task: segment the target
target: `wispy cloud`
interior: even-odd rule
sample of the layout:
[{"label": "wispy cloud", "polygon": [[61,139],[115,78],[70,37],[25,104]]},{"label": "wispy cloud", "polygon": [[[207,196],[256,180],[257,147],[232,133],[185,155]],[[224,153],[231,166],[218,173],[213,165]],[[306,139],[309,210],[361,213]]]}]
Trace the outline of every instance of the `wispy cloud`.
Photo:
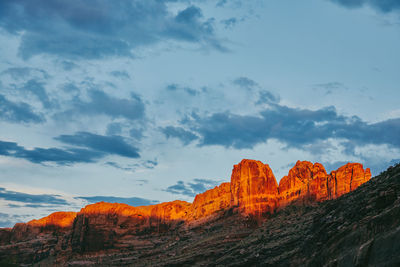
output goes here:
[{"label": "wispy cloud", "polygon": [[184,145],[188,145],[190,143],[194,141],[199,138],[195,134],[190,131],[186,130],[185,129],[181,127],[167,126],[168,127],[161,128],[161,132],[168,138],[176,138],[180,140]]},{"label": "wispy cloud", "polygon": [[196,195],[214,187],[220,183],[220,181],[211,180],[207,179],[194,179],[193,181],[186,183],[182,181],[179,181],[174,185],[167,187],[164,191],[174,194],[182,195],[190,197],[192,197],[196,196]]},{"label": "wispy cloud", "polygon": [[84,116],[107,115],[113,118],[125,118],[131,120],[138,120],[144,117],[145,110],[145,106],[141,98],[137,95],[132,93],[129,98],[118,98],[114,96],[108,94],[100,90],[94,89],[88,91],[88,95],[89,99],[88,101],[83,100],[77,97],[73,99],[70,104],[71,108],[67,110],[56,115],[56,117],[70,117],[79,114],[80,116]]},{"label": "wispy cloud", "polygon": [[66,205],[69,203],[59,195],[45,194],[31,194],[14,191],[10,191],[5,188],[0,188],[0,199],[2,199],[6,201],[11,201],[23,203],[28,204],[49,204],[62,205]]},{"label": "wispy cloud", "polygon": [[139,149],[129,144],[120,136],[105,136],[84,132],[79,132],[73,135],[62,135],[55,138],[57,140],[74,147],[62,148],[39,148],[27,149],[13,142],[0,141],[0,155],[25,159],[33,163],[55,163],[59,165],[65,165],[77,163],[92,163],[108,155],[116,155],[131,158],[140,158]]},{"label": "wispy cloud", "polygon": [[28,104],[24,102],[14,102],[7,99],[4,95],[0,94],[0,119],[3,120],[14,123],[40,123],[45,122],[45,118],[42,114],[34,112],[33,108]]},{"label": "wispy cloud", "polygon": [[73,135],[60,135],[54,139],[67,144],[77,146],[96,151],[110,155],[117,155],[130,158],[136,158],[140,157],[139,153],[139,149],[129,144],[125,141],[123,137],[115,135],[111,136],[107,136],[99,135],[87,132],[79,132]]}]

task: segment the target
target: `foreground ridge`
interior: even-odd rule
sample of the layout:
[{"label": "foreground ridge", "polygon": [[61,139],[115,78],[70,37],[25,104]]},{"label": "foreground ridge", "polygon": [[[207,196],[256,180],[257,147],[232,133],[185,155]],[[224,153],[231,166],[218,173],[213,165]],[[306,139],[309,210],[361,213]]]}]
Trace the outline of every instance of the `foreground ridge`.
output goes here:
[{"label": "foreground ridge", "polygon": [[[270,217],[277,212],[290,204],[294,204],[302,206],[334,199],[352,191],[364,183],[370,180],[371,174],[368,168],[364,170],[362,164],[356,163],[349,163],[328,174],[322,164],[305,161],[298,161],[285,177],[281,178],[279,186],[270,167],[260,161],[244,159],[239,164],[234,165],[230,183],[224,183],[203,193],[197,195],[192,203],[181,201],[166,202],[154,205],[134,207],[125,204],[100,202],[83,207],[80,212],[57,212],[38,220],[17,224],[11,229],[0,229],[0,260],[8,260],[12,262],[25,263],[39,262],[47,259],[51,256],[56,256],[58,262],[63,263],[65,255],[79,255],[106,250],[114,250],[123,251],[133,249],[143,249],[154,248],[155,244],[163,244],[163,240],[153,241],[155,237],[174,235],[182,231],[192,234],[210,224],[218,225],[218,220],[224,224],[231,220],[240,228],[235,230],[239,236],[232,237],[232,241],[242,238],[251,232],[248,227],[254,219],[259,223],[261,219]],[[32,248],[32,244],[40,244],[40,250]]]}]

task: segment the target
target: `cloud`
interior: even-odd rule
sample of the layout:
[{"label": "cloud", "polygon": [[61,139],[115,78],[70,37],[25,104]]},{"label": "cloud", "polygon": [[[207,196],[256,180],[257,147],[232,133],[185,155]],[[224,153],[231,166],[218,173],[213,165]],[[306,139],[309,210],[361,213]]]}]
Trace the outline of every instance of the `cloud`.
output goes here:
[{"label": "cloud", "polygon": [[277,103],[280,101],[280,97],[267,90],[263,90],[259,91],[259,98],[256,103],[258,105],[273,103]]},{"label": "cloud", "polygon": [[13,102],[9,100],[4,96],[0,94],[0,119],[10,122],[17,123],[39,123],[46,122],[42,114],[36,114],[30,105],[24,102]]},{"label": "cloud", "polygon": [[61,63],[61,65],[65,71],[72,71],[70,70],[74,69],[78,67],[78,65],[71,61],[65,60],[64,59]]},{"label": "cloud", "polygon": [[67,83],[66,83],[62,85],[62,90],[67,93],[71,94],[75,94],[75,95],[79,94],[80,90],[74,83],[69,83],[71,82]]},{"label": "cloud", "polygon": [[120,123],[116,123],[117,122],[113,123],[109,123],[107,126],[106,133],[108,135],[120,135],[122,132],[122,124]]},{"label": "cloud", "polygon": [[131,128],[129,131],[129,133],[130,137],[131,137],[135,139],[140,141],[143,137],[143,130],[141,129]]},{"label": "cloud", "polygon": [[116,155],[131,158],[140,158],[139,149],[129,144],[120,136],[105,136],[84,132],[79,132],[74,135],[61,135],[55,138],[56,140],[75,147],[61,148],[39,148],[27,149],[14,142],[10,142],[0,141],[0,155],[17,158],[25,159],[33,163],[55,163],[59,165],[67,165],[77,163],[93,163],[108,155]]},{"label": "cloud", "polygon": [[185,145],[187,145],[199,138],[195,134],[189,131],[188,131],[181,127],[168,126],[164,128],[161,128],[162,133],[168,138],[176,138],[180,140]]},{"label": "cloud", "polygon": [[143,160],[141,161],[133,164],[129,164],[125,166],[123,166],[115,162],[109,161],[104,164],[121,170],[126,171],[134,172],[139,169],[154,169],[158,164],[157,160]]},{"label": "cloud", "polygon": [[25,221],[27,217],[29,217],[32,215],[15,215],[17,214],[12,215],[0,212],[0,228],[13,227],[15,224],[16,223]]},{"label": "cloud", "polygon": [[125,71],[114,71],[110,72],[111,75],[117,78],[128,79],[130,79],[130,75]]},{"label": "cloud", "polygon": [[387,120],[376,123],[368,123],[355,116],[350,117],[339,115],[333,106],[315,110],[294,108],[276,104],[270,103],[269,107],[263,110],[259,114],[253,115],[239,115],[228,112],[219,113],[203,116],[196,114],[190,116],[181,121],[183,125],[190,129],[194,134],[198,135],[200,139],[199,146],[217,145],[227,147],[232,147],[237,149],[252,148],[258,144],[267,142],[270,139],[278,140],[290,147],[295,147],[299,148],[323,140],[330,138],[342,139],[349,143],[353,143],[357,145],[375,144],[376,145],[386,144],[399,149],[400,147],[400,118]]},{"label": "cloud", "polygon": [[123,137],[115,135],[109,136],[104,136],[91,133],[87,132],[78,132],[73,135],[61,135],[54,138],[54,139],[67,144],[80,147],[110,155],[117,155],[130,158],[136,158],[140,157],[139,153],[139,149],[129,144],[125,141]]},{"label": "cloud", "polygon": [[20,88],[21,91],[30,93],[35,96],[36,96],[38,100],[42,103],[43,107],[47,109],[54,107],[54,103],[50,100],[42,82],[39,82],[33,79],[32,79],[28,81]]},{"label": "cloud", "polygon": [[30,194],[14,191],[10,191],[0,187],[0,199],[6,200],[7,201],[11,201],[32,204],[45,204],[64,205],[68,205],[69,203],[59,195],[43,194]]},{"label": "cloud", "polygon": [[[131,120],[138,120],[144,118],[145,106],[141,98],[137,95],[132,93],[130,98],[118,98],[110,95],[100,90],[92,89],[88,91],[89,100],[85,101],[77,97],[72,100],[72,108],[56,115],[56,117],[62,117],[66,116],[69,117],[76,114],[83,115],[106,115],[115,118],[125,118]],[[66,90],[73,90],[77,87],[75,85],[68,84],[63,88]]]},{"label": "cloud", "polygon": [[164,191],[174,194],[182,195],[190,197],[193,197],[200,193],[201,193],[216,186],[221,182],[207,179],[194,179],[193,181],[186,183],[182,181],[179,181],[174,185],[167,187]]},{"label": "cloud", "polygon": [[343,84],[339,82],[330,82],[326,83],[316,84],[314,86],[314,89],[319,90],[323,90],[325,94],[325,95],[329,95],[340,90],[347,90],[347,87]]},{"label": "cloud", "polygon": [[227,29],[232,28],[238,23],[238,19],[234,17],[231,17],[231,18],[223,20],[221,20],[221,22],[224,26]]},{"label": "cloud", "polygon": [[195,96],[199,94],[199,91],[196,90],[192,88],[185,86],[183,86],[183,87],[177,84],[168,84],[166,88],[168,91],[175,92],[181,91],[186,93],[192,96]]},{"label": "cloud", "polygon": [[32,76],[35,76],[39,78],[46,79],[50,77],[46,71],[41,69],[28,67],[11,67],[1,72],[1,75],[8,75],[15,80],[19,80],[22,79],[24,80]]},{"label": "cloud", "polygon": [[245,89],[250,90],[254,88],[260,86],[255,81],[247,77],[239,77],[233,81],[234,84],[240,87]]},{"label": "cloud", "polygon": [[0,155],[18,158],[25,159],[33,163],[39,163],[50,162],[55,163],[59,165],[66,165],[76,163],[91,163],[105,156],[104,152],[100,152],[86,149],[77,149],[73,148],[69,149],[51,148],[42,148],[26,149],[14,142],[10,142],[0,141]]},{"label": "cloud", "polygon": [[138,206],[153,205],[159,203],[159,201],[155,200],[151,200],[142,198],[134,197],[128,198],[109,196],[91,196],[89,197],[77,197],[74,199],[82,199],[87,201],[90,203],[95,203],[103,201],[105,202],[116,203],[122,203],[127,204],[133,206]]},{"label": "cloud", "polygon": [[121,0],[112,1],[108,0],[72,1],[54,0],[50,2],[46,0],[40,0],[33,2],[28,0],[12,1],[0,1],[0,26],[9,33],[21,35],[21,43],[19,47],[19,54],[25,59],[40,54],[48,54],[61,56],[66,58],[81,59],[96,59],[111,56],[132,56],[132,50],[140,46],[150,45],[169,40],[190,42],[223,50],[224,48],[214,34],[213,19],[204,19],[200,8],[192,5],[188,6],[174,14],[168,8],[167,1],[151,0],[144,1],[136,0],[129,1]]},{"label": "cloud", "polygon": [[400,2],[397,0],[329,0],[332,2],[339,4],[348,8],[359,8],[367,5],[379,11],[386,13],[400,10]]}]

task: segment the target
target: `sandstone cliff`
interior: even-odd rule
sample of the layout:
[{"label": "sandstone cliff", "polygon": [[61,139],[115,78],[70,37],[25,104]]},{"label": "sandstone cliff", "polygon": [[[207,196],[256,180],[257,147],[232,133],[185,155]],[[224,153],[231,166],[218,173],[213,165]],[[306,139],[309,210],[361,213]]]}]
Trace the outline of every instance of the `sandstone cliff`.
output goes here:
[{"label": "sandstone cliff", "polygon": [[352,191],[371,178],[371,174],[369,169],[364,170],[362,165],[358,163],[349,163],[328,174],[322,164],[299,160],[286,176],[282,178],[278,186],[274,174],[269,166],[259,161],[245,159],[233,167],[231,182],[222,184],[196,196],[193,203],[182,201],[175,201],[146,206],[134,207],[124,204],[102,202],[86,206],[79,212],[57,212],[38,220],[17,224],[11,229],[0,229],[0,260],[6,256],[11,257],[13,262],[29,263],[41,261],[50,257],[55,257],[62,262],[63,257],[72,253],[78,254],[112,250],[137,249],[141,251],[153,248],[164,242],[162,236],[170,236],[186,229],[185,235],[189,233],[195,233],[196,229],[205,229],[206,225],[212,224],[216,227],[215,219],[225,218],[222,222],[231,220],[236,225],[246,224],[248,219],[257,218],[258,223],[260,218],[265,218],[293,202],[308,205],[330,199],[336,199],[342,195]]},{"label": "sandstone cliff", "polygon": [[272,171],[268,165],[259,161],[251,160],[242,160],[239,164],[235,165],[232,172],[231,181],[231,185],[232,205],[238,207],[240,211],[246,214],[262,215],[264,213],[273,213],[278,205],[278,185]]}]

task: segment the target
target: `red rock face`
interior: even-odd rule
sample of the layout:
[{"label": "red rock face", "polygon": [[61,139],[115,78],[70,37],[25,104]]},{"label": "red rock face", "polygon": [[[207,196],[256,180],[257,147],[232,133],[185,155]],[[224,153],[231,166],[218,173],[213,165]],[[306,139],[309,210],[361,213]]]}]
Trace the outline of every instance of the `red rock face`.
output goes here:
[{"label": "red rock face", "polygon": [[328,179],[328,183],[330,190],[329,199],[340,197],[341,195],[345,194],[354,190],[362,184],[370,180],[371,176],[370,168],[364,170],[362,164],[358,163],[348,163],[335,171],[332,171]]},{"label": "red rock face", "polygon": [[191,214],[190,219],[194,220],[206,217],[220,210],[226,209],[231,206],[231,198],[230,183],[224,183],[219,186],[217,186],[213,189],[207,190],[206,192],[196,195],[191,208]]},{"label": "red rock face", "polygon": [[337,171],[332,171],[330,175],[327,174],[323,166],[319,163],[312,164],[311,162],[305,161],[302,162],[298,161],[294,167],[289,172],[288,176],[283,177],[279,184],[279,206],[285,206],[296,200],[306,200],[323,201],[336,198],[344,194],[352,191],[362,184],[368,181],[371,177],[370,169],[364,170],[362,164],[356,163],[349,163],[341,167]]},{"label": "red rock face", "polygon": [[79,252],[90,251],[96,251],[116,247],[123,247],[124,243],[123,236],[134,236],[143,233],[157,232],[158,233],[172,229],[185,220],[191,204],[187,202],[177,200],[177,201],[161,203],[156,205],[133,207],[126,204],[101,202],[89,205],[82,209],[77,215],[74,226],[71,244],[74,250]]},{"label": "red rock face", "polygon": [[82,215],[91,220],[91,223],[96,224],[103,224],[105,220],[112,220],[117,225],[125,224],[129,222],[133,224],[144,224],[150,227],[153,222],[162,223],[167,223],[173,221],[180,221],[185,220],[188,215],[189,208],[191,207],[191,203],[177,200],[172,202],[166,202],[154,205],[134,207],[126,204],[101,202],[89,205],[79,211],[78,215]]},{"label": "red rock face", "polygon": [[319,163],[312,164],[311,162],[305,161],[297,161],[296,165],[289,171],[289,174],[281,179],[279,185],[279,206],[285,206],[294,201],[299,199],[314,200],[318,200],[322,198],[326,193],[326,182],[327,174],[324,167]]},{"label": "red rock face", "polygon": [[27,240],[43,232],[56,231],[64,231],[73,227],[72,244],[82,251],[91,251],[117,246],[115,242],[122,235],[135,235],[142,232],[160,232],[172,229],[183,222],[195,222],[201,219],[206,220],[210,216],[219,211],[234,208],[244,215],[252,215],[261,216],[268,213],[272,213],[279,207],[283,207],[295,201],[322,201],[336,198],[355,189],[370,179],[371,174],[369,169],[364,170],[362,165],[358,163],[349,163],[328,175],[322,165],[318,163],[313,164],[307,161],[298,161],[286,176],[282,178],[278,186],[273,173],[269,166],[259,161],[245,159],[238,164],[234,166],[230,183],[225,183],[196,196],[192,204],[184,201],[177,201],[161,203],[156,205],[134,207],[124,204],[99,202],[95,204],[88,205],[78,213],[72,212],[57,212],[38,220],[33,220],[25,224],[21,223],[15,225],[13,229],[4,230],[0,235],[0,239],[15,241]]},{"label": "red rock face", "polygon": [[245,159],[238,164],[234,166],[231,178],[231,183],[232,205],[238,207],[240,211],[246,214],[260,215],[266,213],[273,213],[278,205],[278,186],[273,173],[269,166],[259,161]]},{"label": "red rock face", "polygon": [[57,227],[64,228],[71,227],[75,218],[77,214],[76,212],[55,212],[46,217],[42,218],[38,220],[33,220],[27,223],[29,225],[33,227],[44,227],[42,228]]},{"label": "red rock face", "polygon": [[[22,258],[27,262],[33,262],[36,258],[48,257],[52,251],[69,251],[81,253],[88,252],[98,252],[109,249],[136,249],[155,245],[148,242],[147,237],[157,237],[161,232],[164,236],[168,231],[181,229],[180,225],[185,223],[185,229],[192,229],[204,223],[210,222],[222,214],[231,214],[218,211],[233,209],[246,216],[250,215],[260,219],[266,214],[275,212],[277,208],[285,206],[293,202],[304,204],[308,201],[322,201],[336,198],[355,189],[370,179],[371,174],[369,169],[364,170],[362,165],[358,163],[349,163],[328,175],[322,165],[318,163],[313,164],[307,161],[299,161],[280,182],[278,187],[274,174],[268,165],[256,160],[242,160],[239,164],[235,165],[233,169],[230,183],[224,183],[203,193],[197,195],[192,203],[177,200],[148,206],[133,207],[126,204],[100,202],[85,206],[79,213],[71,212],[57,212],[38,220],[33,220],[27,223],[18,223],[11,229],[0,229],[0,248],[7,252]],[[37,246],[32,250],[32,241],[36,242]]]}]

